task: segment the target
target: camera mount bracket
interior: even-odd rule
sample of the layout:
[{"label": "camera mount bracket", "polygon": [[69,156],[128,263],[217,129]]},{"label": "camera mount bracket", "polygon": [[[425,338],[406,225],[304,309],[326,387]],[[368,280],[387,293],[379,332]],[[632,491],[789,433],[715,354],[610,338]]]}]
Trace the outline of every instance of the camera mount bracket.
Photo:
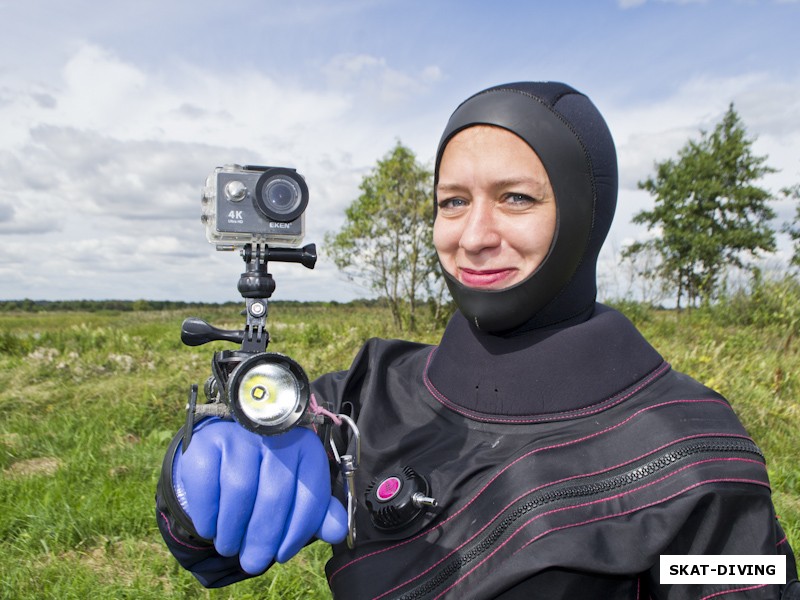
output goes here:
[{"label": "camera mount bracket", "polygon": [[312,270],[317,260],[315,243],[299,249],[285,248],[270,248],[265,245],[257,245],[246,244],[240,253],[247,266],[245,272],[241,274],[237,288],[246,302],[246,324],[243,333],[242,352],[264,352],[269,342],[269,335],[266,329],[267,302],[276,288],[275,282],[267,267],[269,260],[281,262],[294,262],[302,264]]},{"label": "camera mount bracket", "polygon": [[185,345],[197,346],[213,341],[227,341],[241,344],[241,351],[248,353],[264,352],[269,342],[269,334],[265,327],[268,314],[268,300],[276,288],[274,278],[268,271],[268,261],[300,263],[307,268],[313,269],[317,259],[316,244],[310,244],[298,249],[290,248],[270,248],[265,245],[257,245],[246,244],[241,251],[241,255],[247,266],[245,272],[241,274],[237,288],[246,302],[245,315],[246,321],[244,330],[225,330],[219,329],[198,318],[188,318],[182,323],[181,340]]}]

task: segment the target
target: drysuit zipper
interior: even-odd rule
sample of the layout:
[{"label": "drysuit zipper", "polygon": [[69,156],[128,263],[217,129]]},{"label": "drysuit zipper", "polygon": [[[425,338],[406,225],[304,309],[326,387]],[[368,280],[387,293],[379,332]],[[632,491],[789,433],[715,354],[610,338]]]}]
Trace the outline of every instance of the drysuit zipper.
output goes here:
[{"label": "drysuit zipper", "polygon": [[458,552],[422,581],[396,598],[400,600],[421,600],[430,596],[467,566],[492,550],[498,543],[513,531],[513,527],[523,517],[535,510],[561,503],[566,505],[575,500],[585,501],[590,498],[618,491],[662,472],[676,463],[701,454],[711,456],[741,454],[750,457],[754,455],[763,461],[763,455],[753,441],[743,438],[731,438],[715,437],[681,443],[654,457],[650,457],[628,466],[599,475],[584,477],[581,483],[569,482],[553,485],[530,496],[507,509],[505,515],[496,520],[496,524]]}]

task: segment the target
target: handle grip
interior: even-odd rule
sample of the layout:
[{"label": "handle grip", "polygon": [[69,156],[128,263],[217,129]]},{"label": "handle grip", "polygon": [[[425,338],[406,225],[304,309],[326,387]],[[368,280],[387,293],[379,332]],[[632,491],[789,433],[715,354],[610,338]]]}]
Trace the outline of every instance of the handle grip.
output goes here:
[{"label": "handle grip", "polygon": [[244,332],[240,330],[225,330],[217,328],[199,318],[191,317],[184,320],[181,329],[181,341],[188,346],[197,346],[205,344],[212,341],[227,341],[241,344],[244,338]]}]

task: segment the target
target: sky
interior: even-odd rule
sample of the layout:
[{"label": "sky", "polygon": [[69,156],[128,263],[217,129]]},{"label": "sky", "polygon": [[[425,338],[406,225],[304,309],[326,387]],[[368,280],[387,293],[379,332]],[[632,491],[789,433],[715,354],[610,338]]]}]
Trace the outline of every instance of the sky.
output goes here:
[{"label": "sky", "polygon": [[[340,275],[324,251],[324,235],[341,227],[346,206],[358,197],[360,181],[398,141],[411,148],[421,162],[432,163],[440,134],[452,110],[468,96],[491,85],[522,80],[560,80],[587,94],[605,115],[618,147],[620,191],[616,218],[600,261],[600,297],[624,295],[629,277],[616,263],[620,248],[653,233],[630,222],[634,213],[652,206],[652,198],[636,184],[653,174],[655,162],[670,159],[688,141],[713,128],[732,102],[754,141],[754,150],[778,171],[760,182],[773,193],[800,181],[800,0],[492,0],[346,0],[106,1],[0,0],[4,34],[0,38],[0,299],[138,299],[219,302],[239,300],[236,284],[245,264],[236,253],[218,252],[207,241],[199,219],[201,187],[215,167],[230,163],[293,167],[305,176],[310,191],[305,242],[318,244],[320,258],[313,272],[299,265],[271,264],[277,287],[273,299],[346,301],[371,294]],[[778,199],[775,228],[794,217],[794,203]],[[791,244],[779,235],[779,251],[770,261],[786,265]]]}]

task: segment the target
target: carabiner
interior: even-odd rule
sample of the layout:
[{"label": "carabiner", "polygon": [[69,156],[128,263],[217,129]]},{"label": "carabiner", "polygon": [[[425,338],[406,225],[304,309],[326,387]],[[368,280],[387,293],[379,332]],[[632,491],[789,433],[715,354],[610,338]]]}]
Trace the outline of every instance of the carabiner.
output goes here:
[{"label": "carabiner", "polygon": [[346,423],[352,433],[355,444],[355,454],[340,455],[331,436],[330,445],[335,458],[339,465],[342,476],[347,508],[347,520],[348,532],[346,540],[348,548],[354,549],[356,540],[356,530],[355,515],[357,503],[356,499],[355,476],[360,460],[360,433],[353,419],[343,414],[338,414],[337,417]]}]

